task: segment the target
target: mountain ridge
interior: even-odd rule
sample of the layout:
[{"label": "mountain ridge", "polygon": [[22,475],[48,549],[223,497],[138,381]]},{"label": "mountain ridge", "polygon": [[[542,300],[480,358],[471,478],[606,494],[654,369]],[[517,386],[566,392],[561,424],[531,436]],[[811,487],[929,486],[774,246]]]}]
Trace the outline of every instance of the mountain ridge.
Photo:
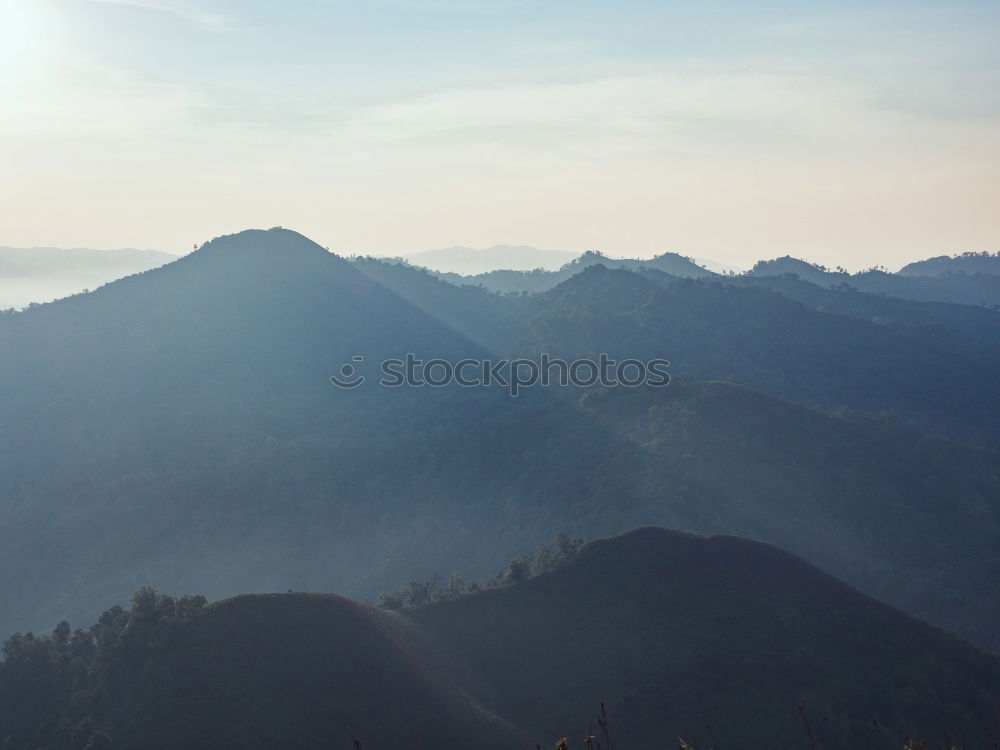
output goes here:
[{"label": "mountain ridge", "polygon": [[461,246],[407,253],[401,257],[413,265],[430,268],[439,272],[450,272],[468,275],[483,273],[502,268],[525,271],[541,268],[555,270],[579,256],[578,252],[545,250],[525,245],[513,245],[500,244],[485,248],[472,248]]},{"label": "mountain ridge", "polygon": [[935,275],[898,272],[894,274],[877,267],[851,274],[841,269],[831,271],[821,266],[788,256],[772,260],[759,262],[748,272],[750,277],[763,278],[792,274],[823,288],[855,289],[859,291],[884,295],[915,301],[933,301],[985,307],[995,310],[1000,309],[1000,276],[992,273],[943,273]]},{"label": "mountain ridge", "polygon": [[[997,363],[972,361],[964,375],[947,370],[968,357],[960,340],[947,358],[917,331],[814,309],[764,288],[744,288],[725,278],[678,279],[651,268],[636,272],[595,265],[544,295],[510,297],[453,285],[407,265],[340,259],[294,233],[262,231],[227,240],[160,268],[57,303],[0,316],[0,389],[9,396],[0,402],[0,566],[12,573],[0,580],[0,629],[47,626],[58,616],[94,616],[95,602],[122,600],[139,585],[200,590],[214,598],[246,590],[318,589],[368,597],[408,573],[427,576],[462,563],[481,576],[526,545],[561,531],[589,538],[652,522],[688,530],[748,533],[792,547],[859,586],[983,643],[997,643],[993,601],[998,494],[986,450],[930,439],[905,423],[929,403],[971,429],[993,403],[976,394]],[[602,352],[612,357],[669,358],[674,379],[668,388],[618,392],[527,389],[515,399],[495,388],[383,388],[377,383],[379,362],[411,353],[424,360],[536,356],[541,352],[570,359]],[[359,370],[369,381],[357,389],[337,389],[328,378],[362,354]],[[726,391],[692,379],[747,382],[761,393]],[[887,524],[901,528],[900,539],[881,545],[867,531]],[[841,455],[853,472],[832,474],[823,455]],[[884,412],[896,405],[906,410],[896,425]],[[936,541],[924,551],[916,541],[921,534]],[[968,593],[957,605],[948,598],[957,589]],[[979,417],[958,409],[974,401]]]},{"label": "mountain ridge", "polygon": [[982,273],[995,275],[1000,273],[1000,252],[993,254],[986,252],[969,252],[954,256],[940,256],[910,263],[900,269],[899,274],[906,276],[938,276],[949,273],[972,274]]}]

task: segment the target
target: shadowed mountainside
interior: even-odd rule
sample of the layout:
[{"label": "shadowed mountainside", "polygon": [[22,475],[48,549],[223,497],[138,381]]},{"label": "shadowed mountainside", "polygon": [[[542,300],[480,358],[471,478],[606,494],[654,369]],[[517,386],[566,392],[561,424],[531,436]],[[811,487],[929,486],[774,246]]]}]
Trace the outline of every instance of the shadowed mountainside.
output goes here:
[{"label": "shadowed mountainside", "polygon": [[586,545],[576,559],[558,571],[510,587],[415,611],[412,618],[459,656],[473,674],[489,680],[492,707],[546,739],[556,736],[603,697],[612,718],[612,739],[622,747],[661,747],[677,736],[717,741],[719,747],[761,748],[807,746],[799,716],[789,707],[802,706],[809,713],[825,747],[846,747],[851,740],[862,746],[872,718],[894,733],[900,725],[909,733],[943,740],[945,731],[974,740],[994,731],[1000,699],[1000,660],[869,598],[777,548],[733,537],[696,537],[651,527]]},{"label": "shadowed mountainside", "polygon": [[[200,609],[140,591],[131,610],[107,612],[91,635],[61,629],[53,639],[11,639],[0,675],[0,733],[9,748],[61,748],[62,736],[105,737],[121,750],[188,748],[349,748],[354,737],[370,748],[525,748],[583,734],[602,700],[608,705],[611,737],[618,747],[669,747],[678,736],[727,749],[810,748],[809,730],[821,748],[898,746],[896,732],[937,742],[960,736],[970,747],[985,747],[989,733],[996,734],[1000,699],[1000,659],[875,601],[775,547],[732,537],[697,537],[655,528],[644,528],[586,545],[574,559],[552,573],[396,615],[332,596],[299,594],[242,596]],[[807,732],[797,710],[801,705],[811,725]]]},{"label": "shadowed mountainside", "polygon": [[[617,359],[667,356],[673,370],[702,379],[732,379],[796,402],[831,410],[843,407],[872,413],[894,409],[926,428],[977,442],[1000,441],[1000,396],[991,385],[1000,379],[1000,359],[982,353],[979,341],[969,340],[964,348],[956,350],[957,338],[944,347],[922,332],[813,308],[761,286],[718,279],[681,279],[652,270],[635,273],[597,265],[585,270],[552,290],[528,299],[518,350],[523,352],[556,351],[571,358],[605,352]],[[977,310],[972,316],[987,312],[987,319],[978,321],[978,337],[996,338],[1000,333],[1000,313]]]}]

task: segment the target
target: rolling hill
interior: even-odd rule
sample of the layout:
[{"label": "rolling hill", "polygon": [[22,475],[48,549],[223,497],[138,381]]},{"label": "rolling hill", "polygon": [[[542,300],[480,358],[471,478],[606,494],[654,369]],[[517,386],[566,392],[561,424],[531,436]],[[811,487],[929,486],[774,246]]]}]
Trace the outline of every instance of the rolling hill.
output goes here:
[{"label": "rolling hill", "polygon": [[52,638],[11,638],[0,674],[0,733],[9,748],[57,748],[64,737],[92,747],[143,748],[349,748],[355,739],[364,747],[443,748],[447,747],[524,748],[582,736],[592,724],[601,701],[608,707],[610,736],[618,747],[662,747],[679,737],[720,748],[901,746],[897,733],[941,743],[947,736],[981,748],[996,733],[1000,703],[1000,659],[859,593],[775,547],[732,537],[696,537],[651,527],[588,544],[565,566],[534,578],[401,613],[375,609],[330,595],[290,594],[242,596],[205,607],[190,598],[177,601],[141,590],[129,611],[111,610],[88,633],[59,628]]},{"label": "rolling hill", "polygon": [[[948,730],[973,742],[995,728],[999,686],[998,659],[862,595],[780,549],[733,537],[697,537],[655,528],[645,528],[585,546],[575,561],[558,571],[510,587],[414,611],[413,619],[456,652],[473,675],[487,680],[492,707],[545,739],[556,736],[603,699],[610,713],[612,739],[620,747],[659,747],[679,736],[724,748],[808,747],[801,720],[792,706],[802,706],[811,718],[822,747],[847,747],[851,741],[861,746],[873,718],[882,726],[937,740]],[[959,702],[978,707],[953,712]]]}]

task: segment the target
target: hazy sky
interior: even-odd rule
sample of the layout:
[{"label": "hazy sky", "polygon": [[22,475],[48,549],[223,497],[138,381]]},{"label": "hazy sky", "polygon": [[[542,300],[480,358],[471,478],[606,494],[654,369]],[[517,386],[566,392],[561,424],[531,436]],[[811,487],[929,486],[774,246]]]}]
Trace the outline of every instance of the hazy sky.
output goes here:
[{"label": "hazy sky", "polygon": [[623,0],[0,0],[0,244],[154,248],[172,251],[249,226],[294,228],[339,252],[401,252],[453,245],[532,244],[553,249],[600,249],[620,255],[672,250],[734,263],[789,253],[853,268],[877,262],[893,267],[926,255],[1000,247],[1000,2],[683,2]]}]

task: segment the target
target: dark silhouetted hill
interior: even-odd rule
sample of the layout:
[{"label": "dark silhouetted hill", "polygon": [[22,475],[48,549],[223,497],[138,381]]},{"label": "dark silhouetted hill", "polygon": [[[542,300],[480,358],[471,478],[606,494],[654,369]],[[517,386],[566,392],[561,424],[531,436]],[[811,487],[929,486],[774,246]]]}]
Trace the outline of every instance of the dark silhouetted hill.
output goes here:
[{"label": "dark silhouetted hill", "polygon": [[1000,660],[869,598],[777,548],[733,537],[695,537],[653,527],[587,545],[574,561],[557,571],[519,584],[415,611],[411,618],[453,650],[475,676],[489,683],[490,706],[543,739],[556,738],[604,697],[610,715],[612,740],[620,747],[660,747],[679,736],[721,748],[808,747],[800,716],[788,707],[803,706],[823,747],[862,746],[875,718],[895,740],[896,729],[944,742],[946,731],[980,741],[995,730],[1000,696]]},{"label": "dark silhouetted hill", "polygon": [[112,738],[108,746],[124,750],[320,748],[350,748],[355,736],[367,747],[447,748],[468,745],[499,750],[529,746],[526,738],[459,688],[437,652],[405,618],[331,595],[249,595],[223,601],[186,615],[169,599],[140,591],[130,611],[110,610],[90,632],[48,642],[17,637],[8,643],[8,655],[0,671],[0,735],[8,747],[55,748],[96,745],[94,735]]},{"label": "dark silhouetted hill", "polygon": [[241,596],[206,607],[194,598],[175,600],[142,589],[129,610],[110,609],[88,633],[61,625],[50,638],[17,636],[7,641],[0,677],[0,734],[7,748],[115,747],[126,750],[190,748],[350,748],[355,737],[365,748],[549,748],[561,737],[581,738],[605,702],[612,741],[619,747],[663,747],[682,737],[725,750],[730,748],[902,746],[897,733],[936,742],[960,738],[969,747],[984,747],[996,733],[1000,703],[1000,659],[859,593],[778,548],[734,537],[700,537],[643,527],[618,537],[591,542],[564,566],[538,577],[396,614],[326,595],[290,594]]}]

